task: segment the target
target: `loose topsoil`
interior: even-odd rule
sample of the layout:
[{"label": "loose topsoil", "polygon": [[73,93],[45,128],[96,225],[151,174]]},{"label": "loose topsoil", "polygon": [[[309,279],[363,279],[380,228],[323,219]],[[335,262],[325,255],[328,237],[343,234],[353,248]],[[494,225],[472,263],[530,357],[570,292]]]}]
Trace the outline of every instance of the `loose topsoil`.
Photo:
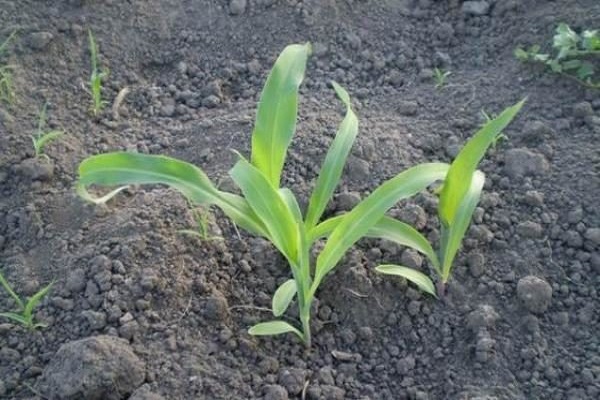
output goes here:
[{"label": "loose topsoil", "polygon": [[[488,0],[484,1],[380,0],[127,0],[0,0],[0,39],[18,31],[3,61],[14,67],[15,102],[0,108],[0,270],[20,294],[30,295],[53,279],[55,284],[35,315],[49,327],[31,332],[4,322],[0,326],[0,397],[11,399],[461,399],[600,399],[599,275],[600,269],[600,92],[514,60],[513,51],[518,44],[548,43],[559,21],[577,28],[600,28],[600,3],[596,0]],[[246,328],[268,318],[271,294],[290,275],[284,261],[269,243],[239,231],[215,209],[209,218],[211,241],[181,235],[178,230],[194,227],[194,215],[181,196],[163,187],[130,188],[103,207],[86,204],[73,191],[78,163],[87,156],[115,149],[176,156],[201,166],[220,187],[232,187],[226,173],[236,160],[230,148],[248,154],[256,102],[268,70],[285,44],[312,41],[314,50],[301,92],[298,130],[285,166],[284,181],[305,202],[343,111],[328,82],[336,80],[348,89],[360,119],[360,133],[329,215],[348,209],[382,181],[422,161],[449,161],[483,121],[480,112],[495,113],[527,96],[527,105],[480,167],[488,175],[484,193],[456,264],[446,301],[434,300],[399,279],[384,278],[373,272],[377,263],[401,263],[427,271],[429,267],[419,255],[389,243],[363,239],[344,259],[319,292],[313,320],[314,344],[308,351],[294,337],[252,338]],[[87,29],[93,30],[100,48],[100,63],[111,72],[105,86],[106,110],[96,119],[89,115]],[[435,195],[425,193],[395,207],[392,214],[414,224],[432,239],[438,238]],[[65,130],[64,138],[47,146],[48,159],[33,159],[31,137],[43,102],[48,102],[49,128]],[[432,76],[435,66],[451,72],[444,87],[436,90]],[[110,107],[122,88],[130,89],[116,113]],[[0,311],[15,307],[5,292],[1,292]]]}]

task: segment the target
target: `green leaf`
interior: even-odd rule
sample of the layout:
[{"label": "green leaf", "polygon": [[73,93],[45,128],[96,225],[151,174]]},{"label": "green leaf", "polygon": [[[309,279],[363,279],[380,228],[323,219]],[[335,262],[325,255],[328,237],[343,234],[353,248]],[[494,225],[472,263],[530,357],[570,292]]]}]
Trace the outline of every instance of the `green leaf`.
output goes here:
[{"label": "green leaf", "polygon": [[42,154],[45,146],[50,142],[55,140],[62,136],[65,133],[61,131],[51,131],[47,133],[38,138],[33,138],[35,152],[37,156]]},{"label": "green leaf", "polygon": [[600,50],[600,36],[597,30],[587,30],[582,33],[583,41],[583,46],[585,50],[590,51],[596,51]]},{"label": "green leaf", "polygon": [[[217,190],[202,170],[189,163],[165,156],[147,155],[135,153],[115,152],[89,157],[82,162],[79,167],[79,179],[77,191],[85,200],[104,201],[109,199],[108,195],[96,200],[86,192],[85,187],[90,185],[111,186],[138,184],[164,184],[176,189],[191,201],[197,204],[215,205],[221,208],[225,214],[241,227],[253,233],[268,237],[266,229],[244,199],[239,196]],[[114,190],[111,195],[117,194]]]},{"label": "green leaf", "polygon": [[524,50],[520,47],[518,47],[514,50],[514,54],[517,59],[521,61],[527,61],[529,58],[529,54]]},{"label": "green leaf", "polygon": [[0,317],[3,317],[9,319],[22,325],[26,327],[30,327],[32,323],[33,322],[27,319],[23,316],[19,314],[10,312],[2,312],[1,314],[0,312]]},{"label": "green leaf", "polygon": [[374,226],[369,229],[366,236],[381,239],[388,240],[413,249],[425,255],[437,271],[441,272],[438,258],[429,241],[420,233],[410,225],[389,217],[383,217]]},{"label": "green leaf", "polygon": [[296,44],[286,47],[276,61],[268,77],[260,97],[255,125],[252,137],[252,149],[251,162],[262,172],[273,187],[279,188],[280,177],[285,160],[287,149],[293,137],[296,127],[298,100],[298,90],[304,76],[307,61],[311,48],[309,44],[300,45]]},{"label": "green leaf", "polygon": [[49,284],[40,290],[27,300],[26,305],[23,311],[23,316],[28,319],[32,321],[33,310],[38,303],[45,297],[50,290],[54,283],[55,282],[50,282]]},{"label": "green leaf", "polygon": [[580,67],[582,63],[581,60],[575,59],[573,60],[569,60],[562,63],[562,66],[563,70],[567,70],[576,69]]},{"label": "green leaf", "polygon": [[18,295],[16,294],[8,282],[0,272],[0,283],[4,288],[7,292],[13,299],[19,308],[19,310],[23,310],[25,307],[25,305]]},{"label": "green leaf", "polygon": [[487,122],[466,144],[459,153],[450,168],[447,175],[440,195],[439,214],[441,221],[447,225],[451,225],[462,201],[471,183],[470,178],[473,174],[488,148],[499,136],[507,125],[509,124],[524,104],[525,99],[515,105],[506,109],[496,118]]},{"label": "green leaf", "polygon": [[250,328],[248,331],[249,334],[255,336],[266,336],[277,335],[287,333],[292,333],[296,334],[299,338],[303,339],[302,333],[296,328],[288,323],[284,321],[278,320],[272,320],[274,321],[265,322],[257,324]]},{"label": "green leaf", "polygon": [[442,163],[426,163],[411,168],[399,174],[381,185],[343,218],[341,222],[332,232],[323,250],[317,258],[313,291],[315,291],[322,278],[336,265],[350,247],[370,230],[384,215],[394,205],[401,200],[409,197],[423,190],[435,181],[444,179],[448,170],[449,165]]},{"label": "green leaf", "polygon": [[270,183],[262,172],[244,159],[240,159],[230,171],[230,175],[242,191],[246,200],[252,209],[264,224],[272,242],[291,263],[297,263],[298,257],[299,229],[292,211],[277,190]]},{"label": "green leaf", "polygon": [[289,279],[281,285],[279,287],[274,294],[272,301],[272,308],[274,316],[279,317],[286,311],[297,292],[297,288],[296,283],[294,279]]},{"label": "green leaf", "polygon": [[305,224],[308,230],[316,225],[321,217],[337,186],[341,177],[346,160],[357,135],[358,131],[358,119],[352,109],[349,96],[345,89],[344,89],[336,83],[332,82],[334,88],[338,96],[346,106],[346,115],[339,128],[326,156],[309,203]]},{"label": "green leaf", "polygon": [[580,79],[584,80],[589,77],[591,77],[594,73],[594,67],[591,63],[587,62],[584,62],[577,71],[577,75]]},{"label": "green leaf", "polygon": [[413,283],[418,287],[425,292],[430,294],[436,298],[435,288],[433,283],[429,277],[421,272],[414,269],[403,266],[397,265],[387,264],[385,265],[380,265],[376,267],[376,271],[382,273],[382,274],[398,276],[402,277]]},{"label": "green leaf", "polygon": [[485,180],[485,176],[481,171],[477,171],[473,174],[471,183],[460,204],[454,218],[453,223],[449,226],[442,224],[441,235],[441,254],[443,266],[442,281],[447,283],[454,258],[460,247],[462,240],[469,225],[474,211],[478,203]]}]

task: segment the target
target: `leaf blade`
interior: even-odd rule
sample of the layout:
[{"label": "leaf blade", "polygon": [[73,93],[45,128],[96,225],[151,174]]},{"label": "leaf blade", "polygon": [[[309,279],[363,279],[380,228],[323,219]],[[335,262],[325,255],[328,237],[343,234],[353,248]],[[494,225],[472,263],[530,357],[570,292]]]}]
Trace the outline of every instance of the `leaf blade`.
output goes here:
[{"label": "leaf blade", "polygon": [[265,174],[268,180],[274,187],[278,188],[287,150],[296,129],[296,125],[299,87],[304,77],[307,60],[310,52],[310,44],[297,44],[287,46],[278,57],[268,77],[260,96],[255,125],[252,135],[251,163]]},{"label": "leaf blade", "polygon": [[383,274],[403,277],[404,278],[413,283],[423,291],[430,294],[435,297],[437,297],[434,284],[428,276],[417,270],[403,266],[391,264],[384,264],[376,267],[376,271]]},{"label": "leaf blade", "polygon": [[286,311],[297,292],[297,287],[296,283],[294,279],[289,279],[279,286],[273,296],[272,301],[272,310],[275,317],[279,317]]},{"label": "leaf blade", "polygon": [[278,335],[286,333],[293,333],[302,339],[303,337],[302,333],[296,328],[290,324],[284,321],[278,320],[271,321],[259,323],[251,327],[248,331],[249,334],[253,336],[267,336]]},{"label": "leaf blade", "polygon": [[346,107],[346,114],[328,151],[322,166],[313,192],[310,199],[305,223],[308,230],[316,225],[321,217],[341,177],[345,163],[358,132],[358,119],[351,106],[350,98],[346,90],[335,82],[332,82],[336,94]]}]

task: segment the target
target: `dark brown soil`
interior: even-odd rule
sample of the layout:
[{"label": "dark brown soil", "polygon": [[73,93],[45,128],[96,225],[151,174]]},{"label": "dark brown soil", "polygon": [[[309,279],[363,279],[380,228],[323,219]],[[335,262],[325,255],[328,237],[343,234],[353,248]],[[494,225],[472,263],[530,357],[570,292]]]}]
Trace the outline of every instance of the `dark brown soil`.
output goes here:
[{"label": "dark brown soil", "polygon": [[[0,324],[0,397],[12,399],[100,398],[102,391],[61,394],[66,385],[52,387],[44,368],[73,368],[68,361],[50,364],[61,345],[97,335],[121,336],[145,366],[145,383],[134,393],[113,391],[115,399],[168,399],[521,399],[600,399],[600,207],[600,91],[586,90],[573,81],[518,63],[512,53],[517,44],[548,43],[557,23],[566,22],[577,28],[600,28],[600,3],[596,0],[491,0],[474,2],[418,0],[210,0],[4,0],[0,2],[0,40],[18,30],[5,61],[14,66],[16,101],[0,108],[0,270],[19,292],[28,296],[52,279],[57,281],[36,315],[50,326],[32,333],[6,323]],[[446,302],[436,301],[401,282],[374,274],[377,262],[422,262],[409,251],[374,240],[360,242],[321,288],[314,320],[314,345],[308,352],[294,337],[252,338],[246,328],[266,318],[272,292],[290,274],[278,253],[267,242],[241,233],[216,211],[211,218],[211,232],[222,239],[204,241],[176,233],[195,224],[191,210],[179,195],[164,188],[130,189],[105,206],[86,205],[73,191],[78,163],[88,155],[123,149],[176,156],[201,166],[213,180],[228,186],[227,171],[234,161],[233,148],[247,154],[257,98],[269,68],[286,43],[311,41],[314,47],[302,93],[299,127],[285,170],[285,181],[304,201],[342,114],[328,82],[335,79],[349,90],[361,120],[360,134],[331,213],[407,167],[423,161],[449,160],[482,122],[481,109],[492,114],[528,95],[528,104],[481,166],[488,178],[485,193],[456,265]],[[111,70],[104,95],[110,104],[99,118],[89,117],[90,98],[84,89],[89,73],[87,30],[92,29],[100,46],[101,64]],[[434,197],[423,193],[393,211],[437,238]],[[67,132],[63,139],[47,146],[49,161],[33,160],[30,136],[37,125],[37,112],[48,101],[49,126]],[[431,74],[435,66],[451,71],[446,87],[436,90]],[[130,89],[116,116],[109,106],[124,86]],[[14,306],[2,291],[0,311]],[[467,12],[473,5],[482,15]]]}]

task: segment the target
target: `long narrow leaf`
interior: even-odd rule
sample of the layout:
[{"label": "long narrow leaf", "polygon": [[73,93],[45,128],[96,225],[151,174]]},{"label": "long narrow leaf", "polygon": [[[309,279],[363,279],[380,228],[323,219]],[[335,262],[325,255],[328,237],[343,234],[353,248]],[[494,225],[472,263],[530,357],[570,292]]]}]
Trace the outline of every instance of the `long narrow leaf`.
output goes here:
[{"label": "long narrow leaf", "polygon": [[328,151],[323,164],[313,192],[310,199],[305,223],[307,228],[310,229],[316,225],[331,198],[338,183],[341,177],[346,160],[357,135],[358,131],[358,119],[351,107],[350,98],[346,90],[333,81],[332,83],[334,88],[338,96],[346,106],[346,115],[340,126],[335,138]]},{"label": "long narrow leaf", "polygon": [[23,311],[23,316],[31,321],[33,313],[33,310],[38,303],[44,298],[53,286],[54,282],[50,282],[49,284],[40,290],[27,300],[26,306]]},{"label": "long narrow leaf", "polygon": [[399,276],[404,278],[418,286],[422,290],[436,297],[434,284],[429,277],[421,272],[414,269],[403,266],[389,264],[385,265],[378,265],[375,270],[383,274],[390,275]]},{"label": "long narrow leaf", "polygon": [[[82,162],[79,167],[79,173],[78,192],[87,200],[94,200],[84,188],[89,185],[114,186],[136,184],[162,184],[167,185],[179,191],[187,198],[196,204],[216,205],[237,224],[253,233],[268,236],[263,224],[249,207],[244,199],[239,196],[217,190],[202,170],[189,163],[169,157],[122,152],[115,152],[89,157]],[[101,200],[107,200],[105,195]]]},{"label": "long narrow leaf", "polygon": [[470,178],[473,174],[488,148],[498,137],[506,126],[511,122],[524,104],[525,100],[523,100],[513,106],[506,109],[496,118],[489,121],[471,138],[459,153],[453,162],[446,178],[440,195],[439,212],[440,219],[448,225],[452,224],[464,196],[469,189],[471,182]]},{"label": "long narrow leaf", "polygon": [[273,321],[265,322],[257,324],[251,327],[248,331],[249,334],[255,336],[266,336],[277,335],[287,333],[293,333],[302,339],[303,337],[302,333],[296,328],[288,323],[284,321],[278,320]]},{"label": "long narrow leaf", "polygon": [[4,317],[14,321],[26,327],[28,327],[31,325],[31,321],[19,314],[10,312],[2,312],[1,314],[0,312],[0,317]]},{"label": "long narrow leaf", "polygon": [[309,44],[300,45],[296,44],[287,46],[280,55],[274,65],[268,77],[260,97],[255,126],[252,135],[252,153],[251,158],[252,164],[258,168],[275,188],[279,188],[280,178],[287,150],[296,129],[296,125],[299,87],[303,79],[310,48]]},{"label": "long narrow leaf", "polygon": [[449,166],[443,163],[428,163],[413,167],[399,174],[395,177],[385,182],[347,214],[331,234],[323,250],[317,258],[315,277],[315,286],[319,284],[321,279],[332,269],[354,243],[367,233],[371,227],[377,223],[394,204],[423,190],[433,182],[444,179],[448,170]]},{"label": "long narrow leaf", "polygon": [[43,151],[45,146],[50,142],[62,136],[65,133],[61,131],[51,131],[44,134],[38,138],[33,138],[36,155],[40,155]]},{"label": "long narrow leaf", "polygon": [[468,192],[464,195],[463,200],[460,204],[452,225],[447,226],[442,222],[441,254],[443,265],[443,270],[442,277],[443,283],[447,281],[449,277],[452,264],[457,252],[460,247],[462,240],[471,220],[472,215],[478,203],[485,180],[485,176],[481,171],[477,171],[473,174],[473,178],[469,187]]},{"label": "long narrow leaf", "polygon": [[23,310],[25,307],[25,305],[18,295],[16,294],[8,282],[0,272],[0,283],[7,292],[13,299],[19,308],[19,310]]},{"label": "long narrow leaf", "polygon": [[297,263],[299,237],[298,226],[295,220],[293,213],[275,188],[271,185],[262,172],[247,161],[241,158],[230,171],[229,174],[242,191],[246,200],[252,209],[264,224],[274,245],[293,263]]},{"label": "long narrow leaf", "polygon": [[281,285],[279,287],[276,291],[273,296],[272,303],[272,310],[275,317],[279,317],[286,311],[297,292],[297,288],[296,283],[294,279],[289,279]]}]

